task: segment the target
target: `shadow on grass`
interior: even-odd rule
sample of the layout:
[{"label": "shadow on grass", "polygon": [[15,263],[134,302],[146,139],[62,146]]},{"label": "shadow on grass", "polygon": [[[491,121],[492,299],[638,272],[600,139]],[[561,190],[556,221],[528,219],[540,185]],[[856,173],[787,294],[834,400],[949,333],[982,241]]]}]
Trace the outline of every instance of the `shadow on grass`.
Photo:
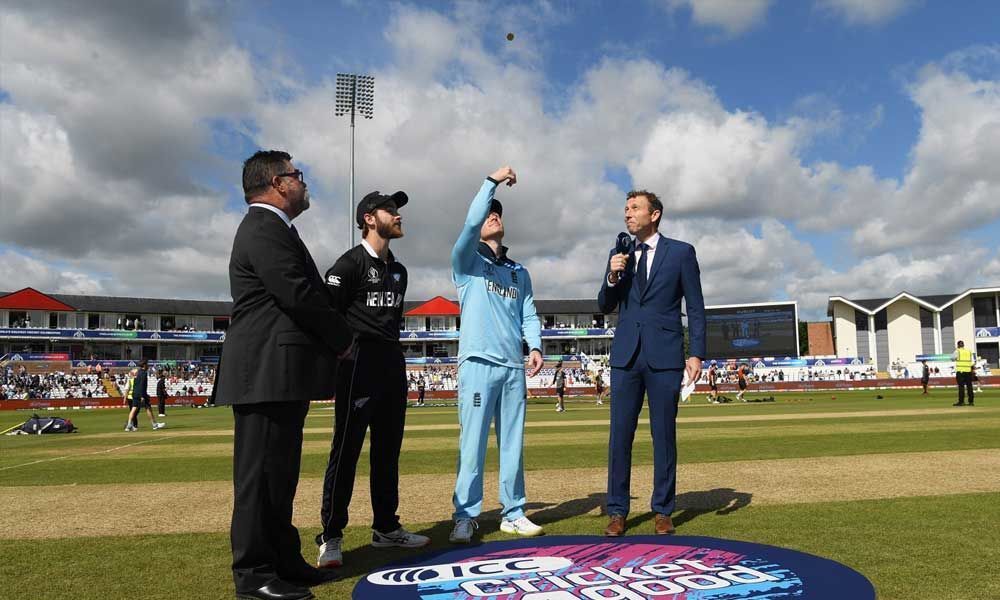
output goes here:
[{"label": "shadow on grass", "polygon": [[[728,515],[751,504],[752,494],[747,492],[741,492],[731,488],[716,488],[711,490],[685,492],[676,496],[676,510],[672,516],[673,526],[678,527],[695,519],[705,514],[714,513],[718,515]],[[626,525],[629,530],[641,525],[653,521],[655,514],[651,512],[647,512],[628,519]]]},{"label": "shadow on grass", "polygon": [[[416,553],[420,554],[459,547],[447,541],[455,522],[449,520],[441,521],[417,531],[420,535],[425,535],[431,538],[431,544],[421,549],[384,548],[380,549],[374,548],[369,544],[344,552],[344,566],[340,571],[342,577],[347,578],[370,573],[373,565],[384,565],[408,558]],[[542,525],[565,519],[584,515],[603,506],[605,493],[595,494],[584,498],[572,500],[558,504],[531,502],[526,503],[525,510],[529,512],[532,520]],[[482,545],[482,538],[498,532],[502,511],[498,508],[482,513],[477,520],[479,527],[470,546]]]},{"label": "shadow on grass", "polygon": [[[431,538],[431,545],[417,549],[389,548],[375,548],[368,544],[344,552],[344,566],[340,571],[342,577],[347,578],[368,574],[375,565],[384,565],[405,559],[416,554],[444,550],[457,547],[448,541],[454,522],[449,519],[423,528],[416,532]],[[730,488],[717,488],[710,490],[685,492],[676,497],[677,510],[672,518],[676,527],[708,513],[727,515],[749,505],[753,495]],[[540,525],[544,525],[589,514],[596,511],[603,515],[606,498],[606,493],[593,493],[585,497],[565,501],[558,504],[546,503],[527,503],[525,507],[531,519]],[[498,532],[501,518],[500,508],[482,513],[477,520],[479,528],[470,546],[482,545],[482,537]],[[652,521],[654,516],[650,511],[628,519],[627,528],[632,529]],[[601,535],[599,529],[593,535]]]}]

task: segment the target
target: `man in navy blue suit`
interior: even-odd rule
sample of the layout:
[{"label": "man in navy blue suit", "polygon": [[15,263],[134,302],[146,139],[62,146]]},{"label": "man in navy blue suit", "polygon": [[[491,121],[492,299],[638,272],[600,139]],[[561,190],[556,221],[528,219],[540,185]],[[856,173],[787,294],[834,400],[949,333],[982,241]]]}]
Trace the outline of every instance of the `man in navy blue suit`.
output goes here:
[{"label": "man in navy blue suit", "polygon": [[[606,510],[610,520],[604,535],[619,536],[625,532],[625,519],[629,512],[632,444],[644,396],[648,397],[654,456],[654,476],[651,508],[656,514],[654,525],[657,535],[675,532],[670,515],[675,507],[676,475],[676,415],[682,376],[686,370],[691,381],[697,381],[701,372],[701,360],[705,355],[705,316],[699,269],[694,249],[690,244],[662,236],[658,232],[663,206],[656,194],[641,190],[628,193],[625,208],[625,223],[632,238],[626,252],[611,251],[598,301],[603,313],[619,310],[619,319],[611,348],[611,387],[614,392],[611,407],[607,501]],[[684,360],[681,299],[686,303],[691,356]]]}]

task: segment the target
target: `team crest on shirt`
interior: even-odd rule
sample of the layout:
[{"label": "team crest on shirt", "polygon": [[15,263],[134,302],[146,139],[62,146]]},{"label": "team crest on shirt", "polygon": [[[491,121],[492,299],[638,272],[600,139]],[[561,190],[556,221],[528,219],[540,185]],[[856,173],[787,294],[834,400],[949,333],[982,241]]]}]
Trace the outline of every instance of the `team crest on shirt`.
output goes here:
[{"label": "team crest on shirt", "polygon": [[327,284],[339,287],[341,284],[341,277],[333,275],[327,275]]},{"label": "team crest on shirt", "polygon": [[399,283],[401,279],[401,274],[399,273],[392,273],[392,278],[393,278],[395,282]]},{"label": "team crest on shirt", "polygon": [[377,270],[373,267],[369,267],[367,275],[369,283],[378,283],[380,279]]}]

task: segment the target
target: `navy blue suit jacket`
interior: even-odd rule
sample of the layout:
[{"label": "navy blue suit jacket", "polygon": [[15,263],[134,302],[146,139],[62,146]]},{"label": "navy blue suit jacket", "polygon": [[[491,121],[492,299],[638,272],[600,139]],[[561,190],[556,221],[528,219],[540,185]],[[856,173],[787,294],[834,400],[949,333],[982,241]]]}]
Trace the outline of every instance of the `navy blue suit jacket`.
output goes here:
[{"label": "navy blue suit jacket", "polygon": [[[655,369],[680,369],[684,367],[683,330],[681,319],[681,299],[685,299],[688,322],[690,356],[702,358],[706,355],[705,338],[706,323],[699,268],[694,248],[690,244],[660,235],[644,292],[640,294],[638,282],[634,275],[636,258],[631,253],[627,268],[615,286],[609,286],[607,282],[610,266],[606,264],[603,282],[598,298],[600,309],[606,314],[618,309],[619,318],[611,348],[610,365],[615,368],[627,367],[641,341],[648,366]],[[612,248],[608,259],[616,252]]]}]

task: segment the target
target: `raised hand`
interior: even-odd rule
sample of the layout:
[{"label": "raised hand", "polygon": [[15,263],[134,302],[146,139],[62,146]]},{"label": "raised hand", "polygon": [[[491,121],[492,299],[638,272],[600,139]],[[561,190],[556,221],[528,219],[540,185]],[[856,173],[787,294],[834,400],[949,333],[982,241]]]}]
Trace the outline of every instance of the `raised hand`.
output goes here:
[{"label": "raised hand", "polygon": [[517,183],[517,178],[516,174],[510,166],[505,166],[500,168],[492,174],[489,177],[499,183],[506,181],[508,187],[512,186]]}]

